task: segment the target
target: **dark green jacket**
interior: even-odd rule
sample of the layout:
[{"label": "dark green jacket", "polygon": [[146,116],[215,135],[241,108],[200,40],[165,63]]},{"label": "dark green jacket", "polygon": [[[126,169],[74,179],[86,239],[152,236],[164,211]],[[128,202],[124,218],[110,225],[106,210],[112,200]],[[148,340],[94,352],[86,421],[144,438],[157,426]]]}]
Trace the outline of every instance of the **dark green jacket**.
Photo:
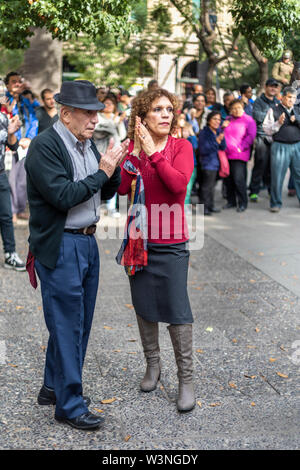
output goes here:
[{"label": "dark green jacket", "polygon": [[[101,198],[104,200],[111,199],[120,185],[120,170],[118,166],[110,180],[103,170],[99,170],[95,173],[78,182],[73,182],[73,164],[63,141],[54,129],[50,127],[32,140],[26,158],[25,167],[27,175],[27,189],[30,212],[29,228],[30,232],[29,241],[29,248],[32,254],[45,266],[51,269],[55,268],[58,256],[66,219],[69,209],[91,198],[101,188]],[[92,148],[98,161],[100,161],[100,155],[92,140]]]}]

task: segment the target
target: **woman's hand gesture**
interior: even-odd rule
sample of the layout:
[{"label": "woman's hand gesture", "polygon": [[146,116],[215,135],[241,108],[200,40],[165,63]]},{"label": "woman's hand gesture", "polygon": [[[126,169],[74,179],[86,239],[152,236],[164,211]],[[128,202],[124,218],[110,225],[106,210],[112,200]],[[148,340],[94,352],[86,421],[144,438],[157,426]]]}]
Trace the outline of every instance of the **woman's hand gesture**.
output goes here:
[{"label": "woman's hand gesture", "polygon": [[139,140],[140,145],[142,149],[145,153],[148,156],[152,155],[156,151],[154,143],[152,138],[149,132],[146,127],[142,124],[141,119],[140,117],[136,117],[135,135]]}]

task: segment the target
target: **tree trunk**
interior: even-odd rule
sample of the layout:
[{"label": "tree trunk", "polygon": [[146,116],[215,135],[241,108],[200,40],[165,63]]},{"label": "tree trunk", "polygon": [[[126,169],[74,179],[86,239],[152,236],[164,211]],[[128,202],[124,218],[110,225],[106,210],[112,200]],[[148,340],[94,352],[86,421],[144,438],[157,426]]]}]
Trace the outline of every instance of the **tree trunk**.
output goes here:
[{"label": "tree trunk", "polygon": [[30,39],[30,47],[25,51],[24,58],[24,63],[20,71],[24,76],[24,78],[30,82],[32,91],[36,94],[39,95],[44,88],[50,88],[55,92],[59,91],[62,78],[62,43],[57,40],[53,40],[51,34],[47,33],[45,30],[36,28],[35,33]]},{"label": "tree trunk", "polygon": [[217,61],[208,59],[208,66],[205,81],[205,91],[213,86],[213,75],[215,70],[216,64],[216,62]]},{"label": "tree trunk", "polygon": [[252,55],[258,64],[259,68],[260,76],[258,95],[262,93],[264,89],[265,83],[267,81],[269,73],[268,60],[268,59],[263,56],[255,44],[255,43],[249,40],[248,43],[249,49]]}]

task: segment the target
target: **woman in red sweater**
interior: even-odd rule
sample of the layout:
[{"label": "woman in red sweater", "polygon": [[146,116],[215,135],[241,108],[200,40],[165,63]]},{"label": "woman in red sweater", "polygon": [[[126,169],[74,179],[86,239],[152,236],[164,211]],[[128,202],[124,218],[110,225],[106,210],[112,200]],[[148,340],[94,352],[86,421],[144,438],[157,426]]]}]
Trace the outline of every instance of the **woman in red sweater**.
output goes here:
[{"label": "woman in red sweater", "polygon": [[132,103],[128,134],[131,141],[127,160],[122,165],[122,181],[118,191],[120,195],[128,195],[132,202],[138,186],[143,191],[147,218],[147,240],[144,246],[147,260],[142,268],[135,270],[133,275],[129,275],[132,300],[135,310],[147,366],[146,372],[140,386],[143,391],[148,392],[154,390],[160,377],[161,367],[159,352],[159,322],[169,323],[168,327],[173,345],[178,370],[179,388],[177,407],[179,411],[187,411],[195,407],[195,399],[193,382],[192,339],[192,328],[193,318],[187,292],[187,283],[189,252],[186,246],[188,235],[184,212],[184,204],[187,186],[194,168],[193,147],[187,140],[175,138],[171,135],[176,128],[177,98],[163,88],[144,92],[136,97]]}]

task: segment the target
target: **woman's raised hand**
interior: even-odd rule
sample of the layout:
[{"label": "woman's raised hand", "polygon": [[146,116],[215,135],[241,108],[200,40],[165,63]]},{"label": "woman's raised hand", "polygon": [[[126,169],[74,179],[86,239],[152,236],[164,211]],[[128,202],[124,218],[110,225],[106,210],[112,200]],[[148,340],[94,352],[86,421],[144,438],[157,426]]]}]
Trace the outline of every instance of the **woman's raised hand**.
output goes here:
[{"label": "woman's raised hand", "polygon": [[145,154],[149,156],[153,154],[156,151],[154,143],[152,138],[149,132],[146,127],[142,124],[141,119],[140,117],[136,117],[135,135],[137,136],[140,142],[141,147]]}]

